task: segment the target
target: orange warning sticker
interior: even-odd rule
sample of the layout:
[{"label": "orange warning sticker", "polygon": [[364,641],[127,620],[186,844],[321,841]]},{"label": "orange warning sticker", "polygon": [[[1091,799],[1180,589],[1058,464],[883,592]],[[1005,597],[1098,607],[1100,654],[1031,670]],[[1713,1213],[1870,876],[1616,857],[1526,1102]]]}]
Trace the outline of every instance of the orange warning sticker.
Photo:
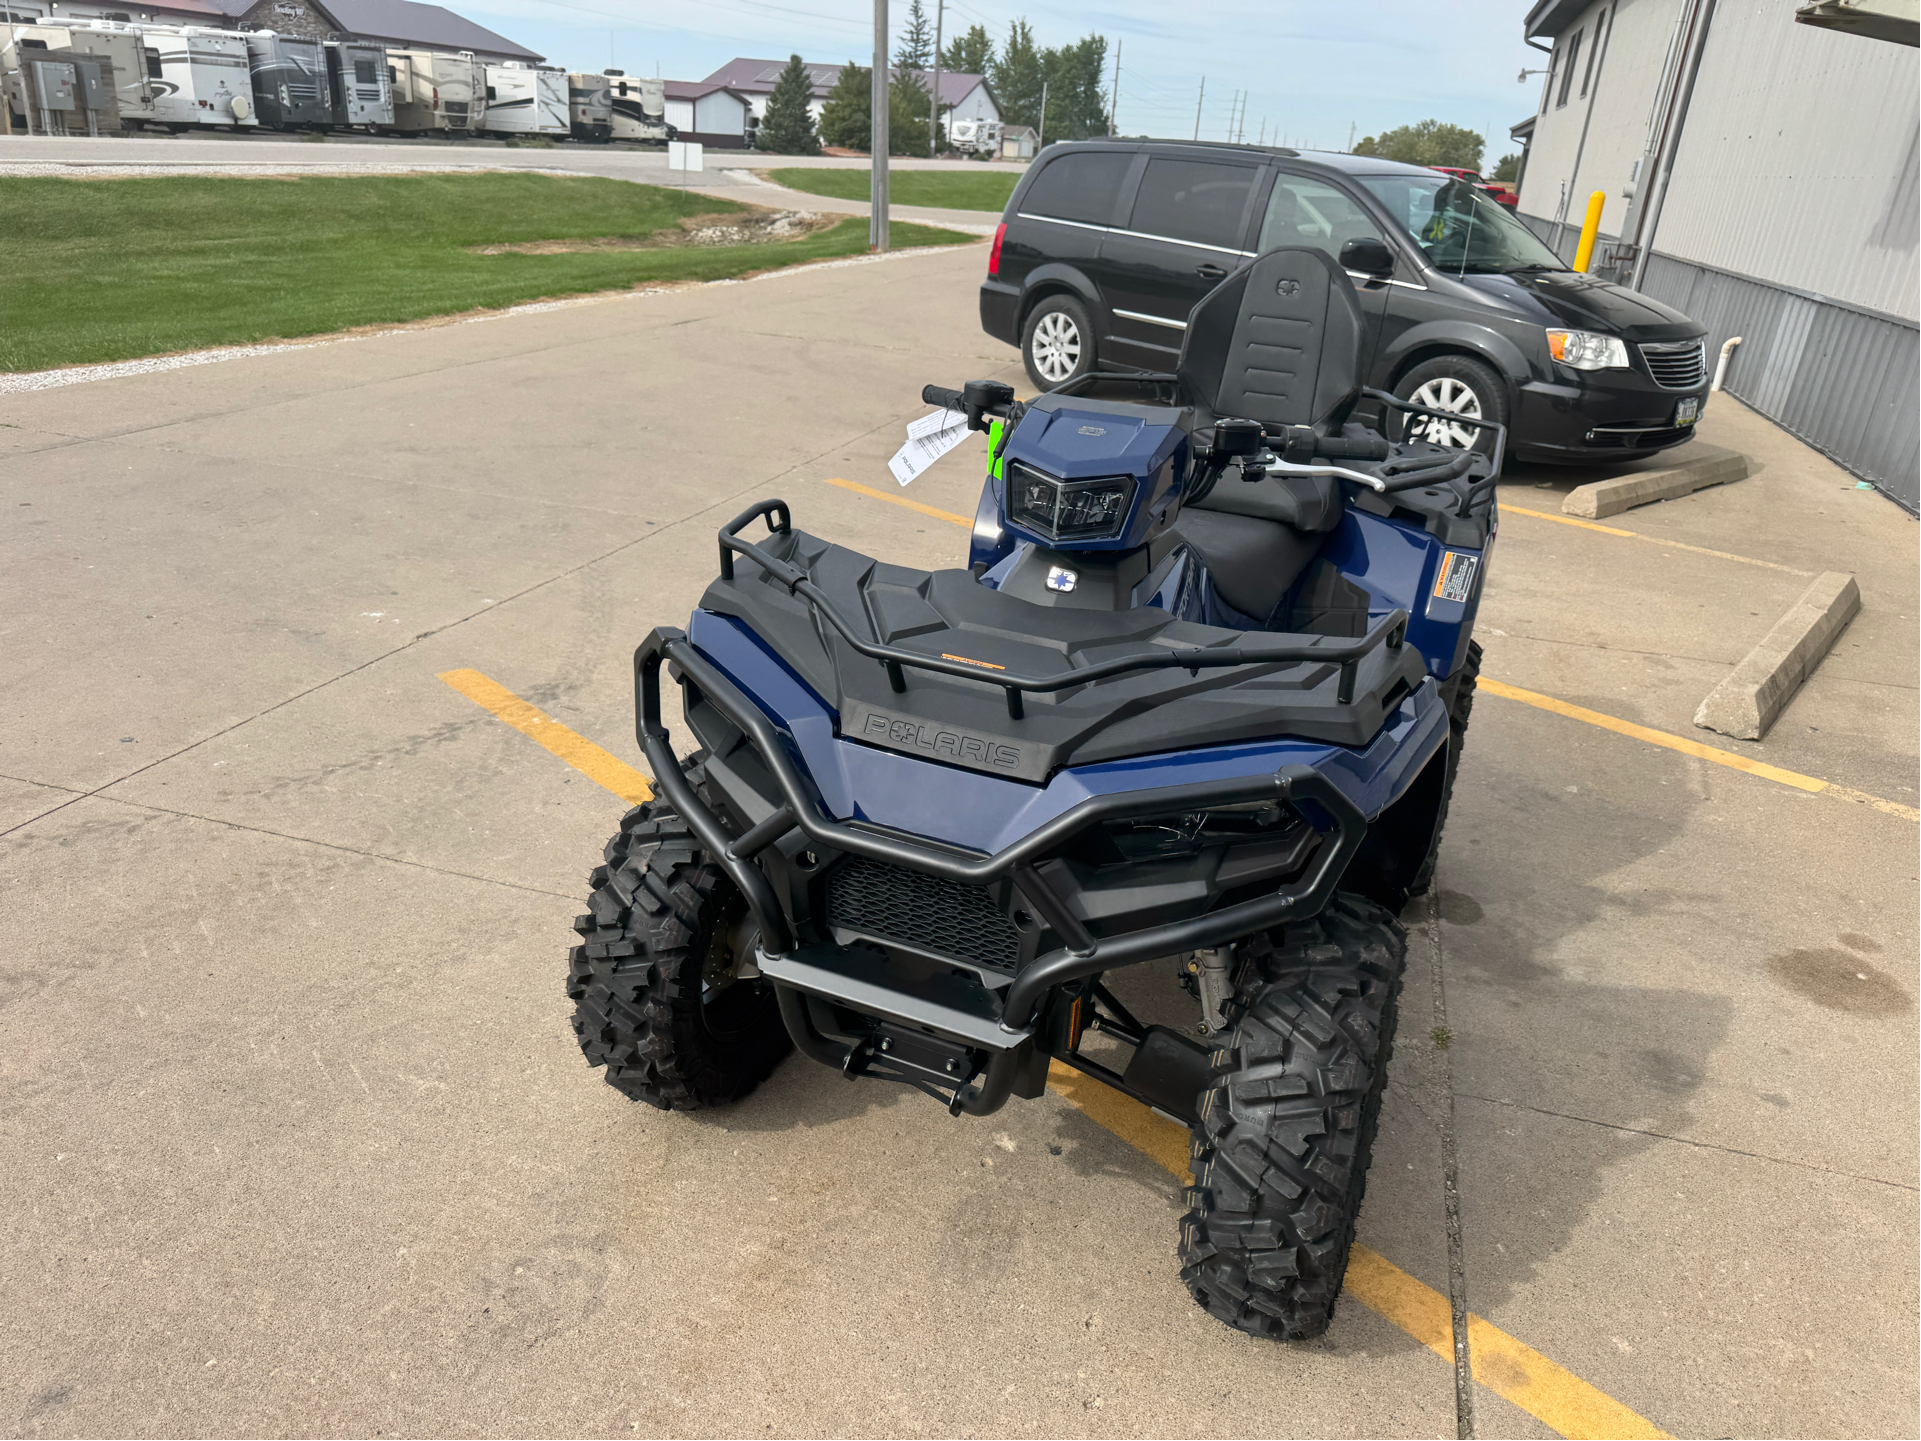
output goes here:
[{"label": "orange warning sticker", "polygon": [[1471,597],[1479,560],[1478,556],[1460,552],[1447,551],[1438,568],[1432,598],[1464,603]]}]

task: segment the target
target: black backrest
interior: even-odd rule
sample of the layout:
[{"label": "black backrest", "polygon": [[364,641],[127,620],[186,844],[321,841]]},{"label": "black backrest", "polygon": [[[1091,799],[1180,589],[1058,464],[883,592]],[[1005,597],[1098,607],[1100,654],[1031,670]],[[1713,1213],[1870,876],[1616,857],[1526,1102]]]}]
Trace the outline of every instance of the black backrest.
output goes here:
[{"label": "black backrest", "polygon": [[1267,252],[1226,279],[1191,310],[1177,369],[1185,395],[1215,415],[1257,420],[1268,426],[1331,424],[1337,431],[1361,386],[1362,311],[1347,274],[1323,251],[1306,247],[1282,247]]}]

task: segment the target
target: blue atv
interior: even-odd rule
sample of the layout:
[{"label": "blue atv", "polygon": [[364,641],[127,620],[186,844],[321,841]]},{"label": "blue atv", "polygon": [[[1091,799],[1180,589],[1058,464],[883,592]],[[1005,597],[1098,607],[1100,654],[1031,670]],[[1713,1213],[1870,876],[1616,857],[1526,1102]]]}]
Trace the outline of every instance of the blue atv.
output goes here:
[{"label": "blue atv", "polygon": [[[966,568],[927,572],[887,564],[795,529],[784,501],[757,503],[719,532],[719,575],[683,630],[657,628],[635,653],[639,738],[660,787],[608,843],[569,963],[576,1032],[586,1056],[623,1093],[662,1108],[691,1109],[739,1100],[793,1048],[849,1076],[901,1082],[976,1117],[1043,1092],[1051,1062],[1078,1069],[1192,1128],[1194,1181],[1179,1240],[1183,1282],[1214,1316],[1250,1333],[1292,1340],[1326,1329],[1342,1282],[1369,1164],[1406,954],[1397,912],[1430,884],[1479,664],[1471,633],[1493,535],[1503,429],[1359,387],[1362,314],[1347,275],[1318,250],[1283,247],[1240,269],[1193,309],[1176,372],[1083,377],[1131,401],[1052,392],[1023,405],[995,381],[924,392],[988,434],[991,458]],[[1110,973],[1141,964],[1185,989],[1200,1014],[1191,1028],[1142,1023],[1109,988]],[[1369,404],[1397,431],[1406,412],[1484,429],[1486,450],[1391,441],[1351,417]],[[661,700],[664,664],[699,749],[683,761],[671,747]]]}]

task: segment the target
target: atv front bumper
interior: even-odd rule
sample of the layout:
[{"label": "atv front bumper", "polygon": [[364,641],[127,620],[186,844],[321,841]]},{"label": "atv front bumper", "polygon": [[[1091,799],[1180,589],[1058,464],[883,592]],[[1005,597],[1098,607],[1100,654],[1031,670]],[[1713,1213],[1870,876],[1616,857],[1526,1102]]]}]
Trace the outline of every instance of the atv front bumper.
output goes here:
[{"label": "atv front bumper", "polygon": [[[845,1071],[873,1071],[929,1088],[930,1076],[954,1088],[951,1109],[979,1113],[998,1108],[1022,1077],[1044,1076],[1047,1046],[1037,1035],[1044,1005],[1056,989],[1129,964],[1222,944],[1321,910],[1367,834],[1367,819],[1342,788],[1310,765],[1288,764],[1270,772],[1090,796],[991,855],[830,816],[789,748],[793,742],[745,692],[680,631],[662,627],[635,652],[638,737],[661,790],[739,887],[760,927],[759,970],[779,991],[784,1017],[800,1049]],[[1296,873],[1270,891],[1196,915],[1113,934],[1097,934],[1041,867],[1078,832],[1104,821],[1269,800],[1291,804],[1314,828],[1312,849]],[[867,948],[839,944],[816,923],[795,918],[764,861],[781,876],[818,852],[879,862],[966,887],[1011,886],[1018,913],[1035,918],[1034,932],[1057,941],[1008,972],[965,963],[891,964]],[[722,786],[739,815],[731,826],[695,793],[671,747],[661,710],[660,668],[670,661],[693,703],[711,706],[743,739],[765,772],[768,790]],[[836,1033],[837,1007],[878,1022],[859,1038]],[[709,777],[728,774],[726,764],[709,759]]]}]

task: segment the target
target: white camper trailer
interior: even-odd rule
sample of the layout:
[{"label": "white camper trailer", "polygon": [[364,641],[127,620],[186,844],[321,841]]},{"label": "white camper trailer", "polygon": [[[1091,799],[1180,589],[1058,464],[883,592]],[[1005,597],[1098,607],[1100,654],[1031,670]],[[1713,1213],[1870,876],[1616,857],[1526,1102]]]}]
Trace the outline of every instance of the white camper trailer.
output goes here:
[{"label": "white camper trailer", "polygon": [[613,75],[611,79],[612,139],[664,145],[678,133],[665,122],[664,80]]},{"label": "white camper trailer", "polygon": [[394,114],[393,129],[401,133],[439,133],[461,138],[485,128],[486,91],[485,66],[469,52],[450,54],[428,51],[387,49]]},{"label": "white camper trailer", "polygon": [[[88,56],[111,62],[119,128],[132,131],[155,119],[154,101],[159,75],[158,56],[144,45],[139,31],[130,26],[74,21],[0,27],[0,37],[10,31],[13,45],[23,40],[42,40],[50,49],[71,51],[74,58]],[[0,62],[0,69],[12,70],[18,67],[10,62]]]},{"label": "white camper trailer", "polygon": [[992,159],[999,155],[1002,141],[1002,128],[999,122],[982,118],[958,118],[950,121],[948,127],[948,140],[953,149],[973,158]]},{"label": "white camper trailer", "polygon": [[242,35],[193,27],[142,27],[147,45],[158,54],[160,75],[155,103],[155,119],[177,133],[201,126],[220,126],[236,129],[258,128],[253,106],[247,45]]},{"label": "white camper trailer", "polygon": [[612,97],[613,71],[602,74],[568,73],[570,130],[574,139],[586,142],[605,142],[611,138]]},{"label": "white camper trailer", "polygon": [[332,105],[332,125],[338,128],[373,128],[392,127],[395,118],[392,83],[385,48],[372,42],[327,41],[324,46]]},{"label": "white camper trailer", "polygon": [[500,62],[485,65],[486,105],[485,131],[503,137],[538,135],[560,138],[570,134],[568,74],[556,68],[531,66],[518,62]]}]

